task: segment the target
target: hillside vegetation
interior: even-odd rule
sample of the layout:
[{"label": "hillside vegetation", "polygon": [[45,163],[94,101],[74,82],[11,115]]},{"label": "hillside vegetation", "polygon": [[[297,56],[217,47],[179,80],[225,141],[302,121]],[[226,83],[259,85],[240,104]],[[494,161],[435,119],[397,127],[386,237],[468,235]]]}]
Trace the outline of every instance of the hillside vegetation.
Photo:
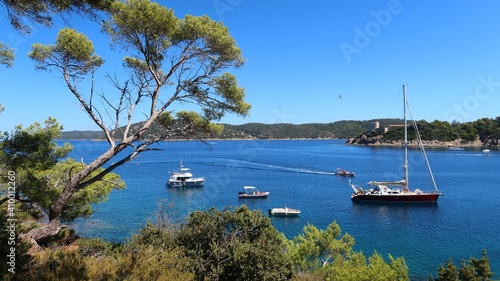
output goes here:
[{"label": "hillside vegetation", "polygon": [[[444,145],[458,145],[473,146],[496,147],[500,138],[500,116],[494,119],[483,118],[473,122],[462,123],[454,122],[450,123],[436,120],[430,123],[424,120],[416,121],[423,143],[425,144]],[[403,138],[403,127],[395,127],[386,132],[382,130],[374,130],[363,133],[348,141],[349,144],[377,144],[381,145],[388,144],[399,144]],[[411,144],[416,138],[413,125],[409,125],[408,136],[408,140]]]},{"label": "hillside vegetation", "polygon": [[[401,124],[403,120],[397,119],[380,119],[378,120],[366,120],[362,121],[346,120],[329,123],[288,124],[286,123],[275,124],[249,123],[238,125],[222,124],[224,127],[223,133],[216,135],[198,135],[197,138],[238,139],[314,139],[331,138],[343,139],[355,137],[361,133],[373,129],[375,121],[379,122],[381,126],[387,126],[390,124]],[[104,135],[98,131],[68,131],[63,133],[61,139],[104,139]],[[162,126],[155,124],[146,137],[162,134],[163,130]],[[114,133],[116,137],[120,137],[120,130]],[[138,123],[132,126],[138,128],[141,123]],[[177,138],[172,135],[172,139]]]},{"label": "hillside vegetation", "polygon": [[[328,123],[288,124],[284,123],[276,124],[250,123],[238,125],[222,124],[224,128],[223,132],[217,135],[198,134],[195,138],[202,139],[349,139],[348,144],[394,144],[403,139],[403,127],[392,128],[384,133],[384,128],[394,125],[403,125],[403,119],[378,119],[360,121],[346,120]],[[441,121],[437,120],[430,122],[424,120],[416,121],[423,141],[432,142],[451,143],[465,145],[497,146],[500,138],[500,116],[494,119],[484,118],[465,123]],[[68,131],[62,133],[61,139],[104,139],[103,133],[98,131]],[[145,138],[162,134],[164,132],[162,126],[155,124]],[[415,137],[413,130],[409,130],[409,140],[412,141]],[[379,130],[374,128],[375,121],[379,123]],[[120,130],[114,133],[116,137],[121,137]],[[141,123],[137,123],[132,127],[139,128]],[[172,140],[180,137],[172,136]]]}]

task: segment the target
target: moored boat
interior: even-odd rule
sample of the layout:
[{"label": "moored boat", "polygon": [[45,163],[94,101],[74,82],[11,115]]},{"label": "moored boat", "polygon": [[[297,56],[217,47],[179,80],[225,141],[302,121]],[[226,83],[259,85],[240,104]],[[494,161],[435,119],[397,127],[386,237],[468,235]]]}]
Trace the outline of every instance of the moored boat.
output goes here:
[{"label": "moored boat", "polygon": [[244,186],[244,189],[238,193],[238,197],[241,198],[264,198],[269,196],[270,192],[262,192],[258,190],[257,189],[256,187],[252,186]]},{"label": "moored boat", "polygon": [[286,207],[282,208],[273,208],[268,210],[269,214],[269,216],[282,216],[291,217],[298,216],[301,212],[300,210],[288,208],[289,207]]},{"label": "moored boat", "polygon": [[380,182],[374,181],[370,181],[368,184],[376,187],[365,190],[361,187],[355,185],[351,182],[348,182],[354,191],[351,196],[351,200],[354,202],[384,202],[388,203],[392,202],[401,203],[436,203],[440,195],[444,195],[437,188],[420,136],[416,122],[413,120],[413,125],[419,146],[425,160],[431,180],[435,190],[431,192],[424,192],[418,188],[410,192],[409,185],[408,156],[408,144],[407,135],[408,137],[407,126],[408,128],[406,113],[407,109],[406,92],[406,88],[403,84],[404,122],[404,178],[399,181],[384,181]]},{"label": "moored boat", "polygon": [[365,201],[387,203],[393,202],[396,203],[423,203],[427,202],[430,203],[437,202],[438,198],[443,193],[437,192],[424,192],[419,189],[412,191],[404,188],[403,182],[401,182],[402,188],[390,187],[389,186],[394,186],[399,184],[399,182],[382,183],[376,182],[369,182],[368,185],[374,185],[376,187],[365,190],[350,183],[351,187],[355,190],[351,196],[352,201],[357,202]]},{"label": "moored boat", "polygon": [[170,172],[170,177],[167,183],[168,188],[169,187],[198,187],[202,186],[205,182],[205,178],[200,178],[202,177],[197,178],[193,177],[192,173],[191,173],[189,168],[187,168],[182,165],[182,161],[180,161],[180,170]]}]

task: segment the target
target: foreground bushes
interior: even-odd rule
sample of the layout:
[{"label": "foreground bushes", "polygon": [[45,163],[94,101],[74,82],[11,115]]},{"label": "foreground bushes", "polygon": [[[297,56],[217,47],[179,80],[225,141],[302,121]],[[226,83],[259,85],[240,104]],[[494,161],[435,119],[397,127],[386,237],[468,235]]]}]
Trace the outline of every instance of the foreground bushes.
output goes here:
[{"label": "foreground bushes", "polygon": [[162,232],[151,224],[147,224],[145,228],[124,245],[105,242],[101,239],[81,239],[71,246],[55,247],[50,247],[38,252],[32,262],[14,275],[5,275],[7,280],[34,280],[38,281],[49,280],[151,280],[193,280],[193,275],[190,271],[188,260],[178,248],[161,246]]},{"label": "foreground bushes", "polygon": [[[394,258],[389,255],[389,262],[376,252],[368,258],[361,252],[353,252],[354,238],[347,233],[342,234],[340,227],[334,222],[323,231],[309,224],[304,228],[303,232],[292,240],[288,240],[272,226],[269,219],[259,211],[252,211],[243,206],[232,209],[227,208],[221,211],[214,208],[203,212],[199,211],[191,213],[185,222],[178,224],[168,223],[163,215],[154,223],[148,222],[143,229],[124,244],[116,244],[105,242],[101,239],[81,239],[69,246],[51,246],[36,254],[34,258],[21,265],[23,269],[14,275],[2,273],[5,280],[165,280],[173,281],[182,280],[294,280],[298,281],[329,280],[355,281],[362,280],[409,280],[408,269],[404,258]],[[464,266],[458,272],[451,262],[438,270],[438,280],[487,280],[492,277],[485,251],[480,259],[470,259],[470,265]],[[465,276],[472,276],[479,279],[461,279]]]},{"label": "foreground bushes", "polygon": [[433,279],[431,274],[430,281],[473,281],[481,281],[490,280],[494,275],[490,268],[489,261],[487,257],[486,250],[483,250],[482,254],[480,259],[470,258],[468,263],[464,260],[461,261],[460,269],[459,267],[458,270],[454,263],[451,259],[444,265],[438,268],[438,279]]},{"label": "foreground bushes", "polygon": [[326,230],[320,230],[310,224],[304,227],[303,234],[299,235],[290,242],[289,253],[295,268],[295,270],[298,274],[297,280],[348,280],[365,281],[409,280],[408,269],[404,258],[393,259],[389,254],[389,259],[390,263],[386,263],[381,255],[375,253],[367,259],[362,252],[354,252],[352,248],[354,241],[353,237],[346,233],[342,235],[340,227],[334,222],[328,226]]},{"label": "foreground bushes", "polygon": [[287,245],[285,237],[281,234],[271,225],[270,220],[259,211],[251,211],[245,206],[235,208],[233,212],[227,208],[222,211],[213,208],[204,212],[198,211],[191,213],[186,223],[182,225],[176,235],[175,240],[178,247],[182,248],[192,264],[192,270],[195,274],[195,280],[204,281],[207,277],[211,280],[289,280],[293,277],[292,265],[287,255]]}]

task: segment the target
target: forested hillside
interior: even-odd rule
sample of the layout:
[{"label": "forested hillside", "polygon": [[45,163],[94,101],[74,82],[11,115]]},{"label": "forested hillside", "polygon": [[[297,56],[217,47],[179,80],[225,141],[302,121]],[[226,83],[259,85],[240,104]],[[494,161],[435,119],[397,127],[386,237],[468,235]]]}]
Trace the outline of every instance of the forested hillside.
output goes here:
[{"label": "forested hillside", "polygon": [[[351,139],[350,144],[392,143],[403,138],[403,132],[402,127],[393,127],[384,134],[384,128],[394,125],[401,125],[404,121],[400,119],[380,119],[376,120],[366,120],[362,121],[346,120],[329,123],[287,124],[283,123],[278,124],[249,123],[237,125],[222,124],[224,128],[223,133],[216,135],[201,135],[195,136],[200,139],[327,139]],[[460,123],[435,120],[431,122],[423,120],[417,121],[418,128],[424,141],[453,142],[463,144],[479,142],[484,146],[497,146],[500,138],[500,116],[494,119],[484,118],[472,122]],[[94,131],[69,131],[62,134],[62,139],[103,139],[104,135],[100,132]],[[145,138],[165,133],[162,126],[155,124]],[[409,130],[409,141],[415,138],[413,130]],[[379,129],[375,129],[375,122],[379,122]],[[116,131],[115,136],[120,138],[120,131]],[[174,134],[170,139],[177,139]],[[138,128],[140,123],[132,126]]]},{"label": "forested hillside", "polygon": [[[432,122],[421,120],[416,122],[423,142],[440,142],[445,145],[448,143],[463,145],[486,146],[484,147],[498,146],[498,141],[500,138],[500,116],[494,119],[486,118],[479,119],[473,122],[468,122],[464,123],[454,122],[450,123],[436,120]],[[384,132],[382,129],[378,130],[373,130],[363,133],[352,139],[347,143],[354,144],[392,144],[403,140],[403,127],[396,127]],[[411,143],[416,137],[414,128],[408,129],[408,139]]]},{"label": "forested hillside", "polygon": [[[397,119],[381,119],[377,120],[366,120],[362,121],[346,120],[329,123],[290,124],[283,123],[279,124],[248,123],[239,125],[222,124],[224,128],[223,132],[218,135],[200,135],[199,138],[236,139],[275,139],[304,138],[308,139],[331,138],[345,139],[354,137],[362,133],[373,129],[376,121],[382,126],[387,126],[390,124],[401,124],[403,120]],[[103,139],[104,135],[100,132],[94,131],[69,131],[62,134],[62,139]],[[162,134],[163,128],[159,125],[154,125],[150,132],[147,136]],[[118,130],[114,135],[121,136]],[[139,128],[140,123],[133,126]],[[175,139],[174,135],[171,139]]]}]

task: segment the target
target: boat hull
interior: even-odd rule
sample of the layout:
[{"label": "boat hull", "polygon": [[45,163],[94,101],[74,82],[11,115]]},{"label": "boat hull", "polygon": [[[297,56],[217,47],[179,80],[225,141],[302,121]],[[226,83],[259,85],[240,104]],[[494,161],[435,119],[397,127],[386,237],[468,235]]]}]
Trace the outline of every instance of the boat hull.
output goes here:
[{"label": "boat hull", "polygon": [[355,173],[353,172],[349,172],[351,171],[344,170],[340,168],[337,168],[337,172],[336,170],[335,175],[339,176],[350,177],[354,177],[355,175]]},{"label": "boat hull", "polygon": [[362,194],[352,195],[351,200],[354,202],[373,202],[390,203],[394,202],[395,203],[436,203],[440,195],[443,195],[439,193],[424,193],[420,194],[406,194],[388,195],[384,195]]},{"label": "boat hull", "polygon": [[269,216],[286,217],[296,217],[301,213],[299,210],[284,208],[274,208],[268,210],[269,214]]},{"label": "boat hull", "polygon": [[271,213],[270,216],[279,217],[298,217],[299,215],[299,213]]},{"label": "boat hull", "polygon": [[205,182],[205,180],[197,180],[195,181],[169,181],[167,184],[168,187],[202,187]]},{"label": "boat hull", "polygon": [[336,172],[335,175],[340,176],[349,177],[353,177],[356,175],[353,173],[349,173],[351,172],[347,173],[340,173]]},{"label": "boat hull", "polygon": [[267,194],[257,194],[253,195],[247,194],[239,194],[238,197],[241,198],[265,198],[269,196],[269,193],[265,193]]},{"label": "boat hull", "polygon": [[490,150],[489,149],[486,149],[482,150],[482,155],[485,156],[491,156],[492,155]]}]

